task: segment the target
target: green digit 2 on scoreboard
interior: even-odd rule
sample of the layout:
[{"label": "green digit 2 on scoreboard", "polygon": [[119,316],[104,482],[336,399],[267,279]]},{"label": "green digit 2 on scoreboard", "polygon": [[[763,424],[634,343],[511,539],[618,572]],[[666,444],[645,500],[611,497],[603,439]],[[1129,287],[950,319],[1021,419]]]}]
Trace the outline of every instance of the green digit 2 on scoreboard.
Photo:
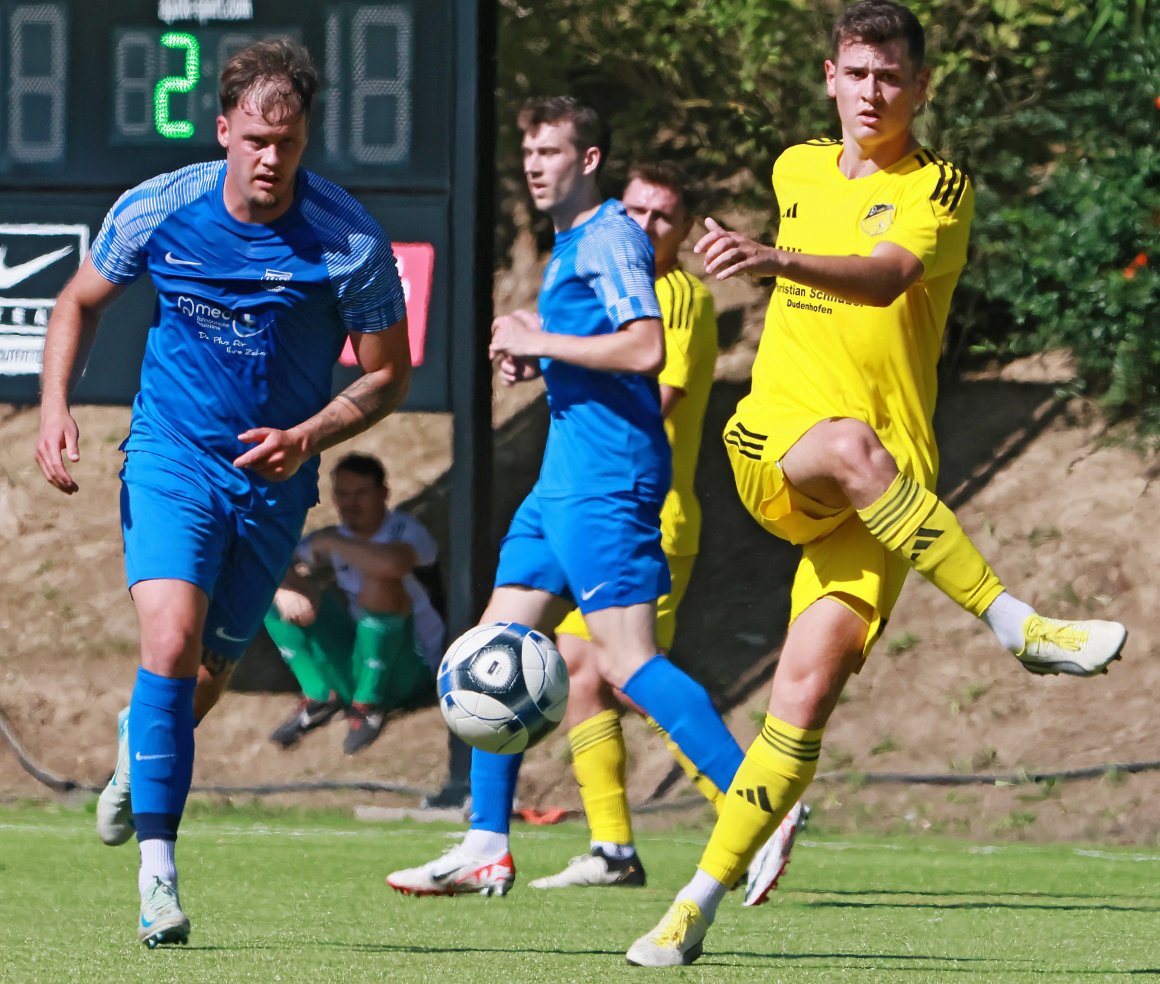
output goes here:
[{"label": "green digit 2 on scoreboard", "polygon": [[[422,364],[417,366],[410,409],[448,410],[449,337],[455,286],[474,278],[472,249],[453,248],[452,213],[473,214],[475,186],[473,155],[463,142],[472,133],[477,98],[475,65],[464,71],[457,47],[478,24],[475,0],[0,0],[0,402],[34,402],[41,341],[56,293],[76,270],[106,210],[121,192],[156,174],[222,155],[216,135],[218,73],[233,52],[256,39],[288,34],[308,46],[323,77],[304,165],[342,184],[363,201],[397,243],[429,244],[434,254]],[[80,401],[118,403],[131,399],[152,307],[148,283],[135,285],[105,319],[76,398]]]}]

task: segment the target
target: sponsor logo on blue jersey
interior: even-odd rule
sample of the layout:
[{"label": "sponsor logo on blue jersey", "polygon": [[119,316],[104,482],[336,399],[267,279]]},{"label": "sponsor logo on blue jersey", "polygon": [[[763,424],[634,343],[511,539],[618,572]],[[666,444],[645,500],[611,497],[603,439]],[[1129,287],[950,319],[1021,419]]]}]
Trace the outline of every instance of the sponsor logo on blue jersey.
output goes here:
[{"label": "sponsor logo on blue jersey", "polygon": [[201,339],[220,345],[224,345],[234,353],[251,356],[265,356],[267,352],[257,350],[241,344],[233,339],[248,339],[262,334],[269,326],[271,319],[252,312],[235,311],[181,294],[176,301],[176,309],[197,326]]}]

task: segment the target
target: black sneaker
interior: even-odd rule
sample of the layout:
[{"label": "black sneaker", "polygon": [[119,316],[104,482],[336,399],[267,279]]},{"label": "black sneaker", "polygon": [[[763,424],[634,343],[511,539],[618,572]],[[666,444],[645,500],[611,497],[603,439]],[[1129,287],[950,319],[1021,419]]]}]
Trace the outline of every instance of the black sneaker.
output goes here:
[{"label": "black sneaker", "polygon": [[344,742],[344,753],[352,755],[366,748],[378,738],[384,727],[386,716],[380,707],[356,703],[348,710],[349,730]]},{"label": "black sneaker", "polygon": [[276,729],[270,736],[270,740],[285,749],[292,747],[307,733],[327,723],[342,709],[342,703],[333,697],[325,701],[319,701],[301,698],[292,716]]},{"label": "black sneaker", "polygon": [[469,782],[457,781],[449,781],[438,792],[431,796],[426,796],[421,799],[421,809],[442,809],[457,810],[466,809],[470,801],[471,788]]}]

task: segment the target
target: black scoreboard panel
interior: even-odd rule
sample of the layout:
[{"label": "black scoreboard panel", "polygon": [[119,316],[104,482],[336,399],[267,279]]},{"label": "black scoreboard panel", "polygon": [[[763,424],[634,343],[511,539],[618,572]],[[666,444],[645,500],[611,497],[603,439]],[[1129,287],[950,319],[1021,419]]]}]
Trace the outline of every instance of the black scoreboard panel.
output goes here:
[{"label": "black scoreboard panel", "polygon": [[[472,257],[453,256],[454,182],[475,177],[453,173],[464,105],[474,105],[476,78],[457,73],[456,32],[466,0],[43,0],[0,0],[0,401],[35,401],[38,351],[52,300],[76,267],[107,210],[121,192],[155,174],[221,156],[216,136],[218,73],[230,54],[253,40],[285,34],[307,44],[324,80],[311,117],[310,141],[302,164],[345,186],[369,207],[394,241],[432,243],[435,259],[423,365],[416,367],[408,409],[448,410],[450,294],[470,274]],[[126,402],[132,396],[153,304],[149,283],[137,283],[106,315],[76,399],[80,402]],[[338,384],[351,372],[338,370]]]},{"label": "black scoreboard panel", "polygon": [[[446,189],[454,121],[451,93],[455,81],[451,0],[395,0],[391,2],[292,0],[45,0],[35,2],[0,1],[0,181],[11,187],[128,187],[152,175],[216,154],[217,80],[222,66],[232,53],[253,40],[278,35],[290,35],[308,46],[325,80],[314,112],[306,164],[350,188]],[[240,19],[198,22],[198,10]],[[189,14],[195,19],[162,22],[160,15]]]}]

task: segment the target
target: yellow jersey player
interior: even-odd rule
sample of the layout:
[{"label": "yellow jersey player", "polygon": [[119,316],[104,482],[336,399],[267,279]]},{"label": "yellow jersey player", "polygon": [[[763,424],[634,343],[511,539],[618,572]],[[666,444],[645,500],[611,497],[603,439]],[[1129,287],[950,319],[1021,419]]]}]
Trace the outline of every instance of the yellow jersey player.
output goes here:
[{"label": "yellow jersey player", "polygon": [[658,925],[628,950],[629,963],[650,966],[688,964],[698,957],[719,901],[814,777],[825,725],[849,676],[861,668],[912,567],[988,626],[1030,672],[1095,675],[1119,656],[1127,635],[1122,624],[1102,621],[1069,622],[1044,618],[1008,592],[933,490],[938,461],[931,422],[936,394],[936,368],[952,292],[964,264],[974,196],[967,175],[916,141],[911,124],[928,86],[923,29],[911,11],[890,0],[862,0],[839,16],[824,74],[841,122],[842,138],[790,148],[775,163],[773,178],[781,219],[776,247],[766,246],[725,230],[710,219],[696,250],[719,280],[743,273],[778,276],[753,374],[753,388],[726,427],[725,439],[742,501],[761,527],[804,548],[792,591],[790,624],[775,675],[765,723],[737,772],[698,869]]}]

